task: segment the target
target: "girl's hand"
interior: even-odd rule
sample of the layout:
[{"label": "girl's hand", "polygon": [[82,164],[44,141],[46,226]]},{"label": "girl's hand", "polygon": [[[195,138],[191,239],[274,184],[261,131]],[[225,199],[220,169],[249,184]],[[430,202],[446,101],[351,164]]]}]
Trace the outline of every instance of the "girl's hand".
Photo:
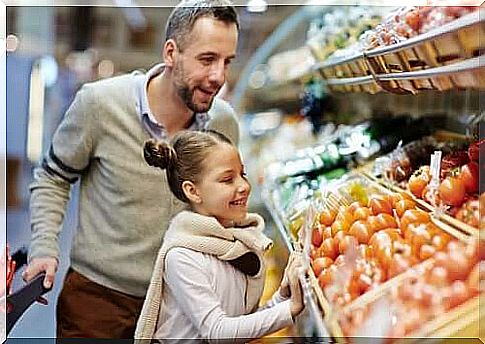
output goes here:
[{"label": "girl's hand", "polygon": [[296,257],[301,256],[301,253],[293,251],[289,256],[287,265],[285,269],[281,284],[279,290],[280,296],[286,299],[288,299],[291,295],[291,293],[289,283],[289,275],[290,269],[294,268],[296,263],[299,266],[301,266],[301,259],[295,259]]},{"label": "girl's hand", "polygon": [[288,274],[289,286],[291,296],[290,301],[290,309],[292,317],[295,318],[304,308],[304,302],[303,293],[300,282],[300,275],[304,275],[303,268],[303,263],[301,253],[296,254],[288,270]]}]

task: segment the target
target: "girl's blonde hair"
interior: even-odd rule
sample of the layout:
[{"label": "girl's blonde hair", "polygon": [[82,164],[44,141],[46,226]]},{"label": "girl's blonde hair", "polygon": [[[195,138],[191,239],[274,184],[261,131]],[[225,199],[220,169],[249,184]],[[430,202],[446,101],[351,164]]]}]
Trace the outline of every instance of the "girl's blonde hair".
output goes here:
[{"label": "girl's blonde hair", "polygon": [[182,131],[175,136],[170,143],[164,142],[159,142],[153,139],[146,141],[144,145],[144,157],[146,162],[151,166],[166,170],[168,183],[171,191],[178,199],[189,204],[189,201],[182,189],[182,183],[185,181],[190,181],[194,183],[200,182],[200,176],[203,170],[203,162],[207,156],[211,148],[223,143],[233,145],[233,143],[224,135],[218,132],[211,130],[205,130],[201,131]]}]

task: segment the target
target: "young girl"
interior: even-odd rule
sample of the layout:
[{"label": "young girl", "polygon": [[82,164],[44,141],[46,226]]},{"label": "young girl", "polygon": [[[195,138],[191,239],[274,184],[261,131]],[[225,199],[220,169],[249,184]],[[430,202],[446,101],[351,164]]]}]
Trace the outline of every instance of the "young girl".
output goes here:
[{"label": "young girl", "polygon": [[188,204],[188,209],[181,212],[173,218],[167,231],[155,265],[154,271],[135,334],[135,339],[192,339],[215,340],[221,339],[240,340],[264,336],[292,324],[294,317],[302,311],[303,304],[298,275],[301,265],[301,256],[291,256],[285,274],[284,282],[267,306],[257,309],[264,285],[264,273],[263,254],[273,242],[263,234],[264,222],[258,214],[247,213],[247,203],[251,188],[246,176],[238,151],[226,137],[214,131],[185,131],[174,137],[171,145],[147,141],[144,149],[145,159],[148,164],[166,170],[170,189],[178,199]]}]

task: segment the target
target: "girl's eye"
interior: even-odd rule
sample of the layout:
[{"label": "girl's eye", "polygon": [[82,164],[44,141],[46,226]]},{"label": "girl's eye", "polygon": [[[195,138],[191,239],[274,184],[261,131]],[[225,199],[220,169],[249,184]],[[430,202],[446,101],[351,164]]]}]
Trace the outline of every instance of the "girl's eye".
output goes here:
[{"label": "girl's eye", "polygon": [[221,181],[224,183],[232,183],[233,179],[234,178],[226,178]]}]

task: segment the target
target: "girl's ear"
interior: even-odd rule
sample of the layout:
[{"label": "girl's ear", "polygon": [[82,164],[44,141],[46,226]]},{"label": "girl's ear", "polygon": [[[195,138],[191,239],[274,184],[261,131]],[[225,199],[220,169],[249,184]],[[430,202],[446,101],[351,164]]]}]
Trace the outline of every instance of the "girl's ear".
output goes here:
[{"label": "girl's ear", "polygon": [[165,42],[163,49],[163,58],[165,65],[165,66],[173,68],[175,65],[175,59],[176,61],[178,51],[176,42],[172,39],[170,39]]},{"label": "girl's ear", "polygon": [[184,181],[182,184],[182,189],[185,195],[191,203],[198,204],[200,204],[202,201],[199,194],[198,190],[196,186],[193,182],[189,181]]}]

